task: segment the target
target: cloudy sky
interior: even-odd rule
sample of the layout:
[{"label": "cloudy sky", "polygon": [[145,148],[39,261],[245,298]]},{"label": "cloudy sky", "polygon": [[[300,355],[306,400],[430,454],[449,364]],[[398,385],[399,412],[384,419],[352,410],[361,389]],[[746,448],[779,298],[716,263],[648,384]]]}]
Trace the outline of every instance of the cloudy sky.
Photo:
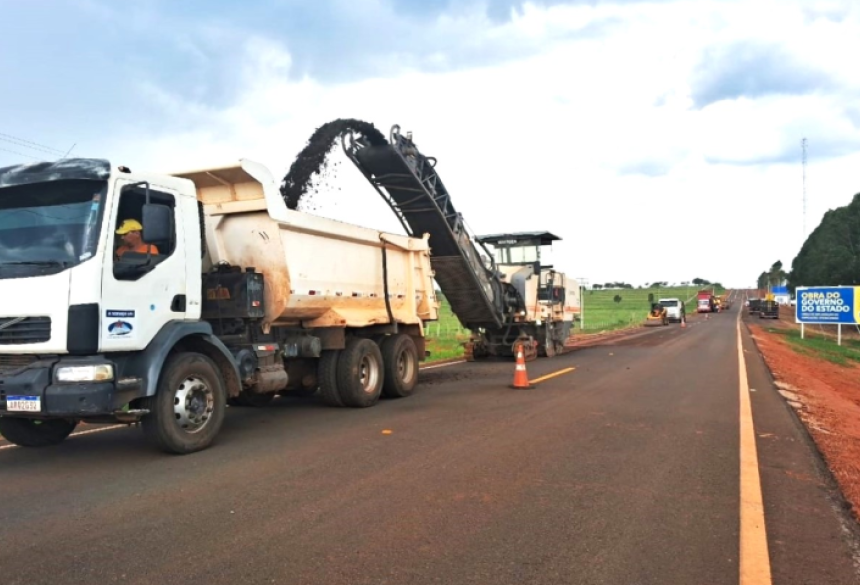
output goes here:
[{"label": "cloudy sky", "polygon": [[[636,284],[705,278],[733,286],[748,285],[777,258],[788,266],[804,240],[801,140],[807,138],[807,234],[827,209],[847,204],[860,187],[860,2],[853,0],[586,0],[522,2],[512,0],[246,0],[241,3],[222,0],[38,0],[4,0],[0,32],[0,166],[65,154],[108,158],[136,169],[166,172],[226,164],[245,157],[265,163],[280,180],[314,129],[332,119],[351,116],[372,122],[386,134],[394,123],[411,132],[421,151],[438,159],[437,168],[459,210],[476,233],[548,230],[562,237],[551,258],[556,267],[592,282],[622,280]],[[397,220],[356,170],[335,151],[336,172],[320,183],[314,213],[397,232]]]}]

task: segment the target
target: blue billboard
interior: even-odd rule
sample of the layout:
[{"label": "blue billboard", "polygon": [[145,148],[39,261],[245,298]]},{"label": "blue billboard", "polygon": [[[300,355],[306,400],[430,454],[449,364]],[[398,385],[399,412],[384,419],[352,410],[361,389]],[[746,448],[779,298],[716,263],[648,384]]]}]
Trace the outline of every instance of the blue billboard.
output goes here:
[{"label": "blue billboard", "polygon": [[860,310],[860,287],[846,286],[838,286],[836,287],[797,287],[796,292],[796,322],[810,324],[857,324]]}]

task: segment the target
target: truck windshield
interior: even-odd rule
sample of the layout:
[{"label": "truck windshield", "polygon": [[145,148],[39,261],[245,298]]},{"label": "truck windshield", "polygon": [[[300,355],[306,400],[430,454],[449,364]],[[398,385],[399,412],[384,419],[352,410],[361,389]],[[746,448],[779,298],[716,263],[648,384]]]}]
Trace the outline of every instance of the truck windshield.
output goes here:
[{"label": "truck windshield", "polygon": [[678,306],[678,302],[673,300],[663,300],[659,303],[664,307],[676,307]]},{"label": "truck windshield", "polygon": [[104,199],[107,187],[107,181],[81,180],[60,180],[0,188],[0,270],[12,266],[24,267],[28,266],[54,268],[58,271],[77,264],[92,256],[97,246]]}]

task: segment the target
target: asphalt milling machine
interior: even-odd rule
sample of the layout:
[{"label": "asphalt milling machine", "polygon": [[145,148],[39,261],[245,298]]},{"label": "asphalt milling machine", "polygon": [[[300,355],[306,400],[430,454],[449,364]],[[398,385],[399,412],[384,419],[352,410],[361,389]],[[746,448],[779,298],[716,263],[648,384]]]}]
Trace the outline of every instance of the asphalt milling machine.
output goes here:
[{"label": "asphalt milling machine", "polygon": [[437,283],[462,325],[473,333],[465,346],[465,356],[468,361],[497,357],[515,357],[517,346],[521,346],[526,360],[554,356],[562,352],[571,333],[580,292],[577,282],[541,262],[540,249],[562,238],[548,232],[511,233],[477,237],[468,232],[463,217],[454,207],[450,196],[435,168],[437,159],[421,154],[412,139],[411,132],[404,136],[396,124],[391,130],[388,143],[368,140],[352,131],[341,134],[341,144],[346,154],[391,208],[408,234],[414,237],[430,234],[431,264]]}]

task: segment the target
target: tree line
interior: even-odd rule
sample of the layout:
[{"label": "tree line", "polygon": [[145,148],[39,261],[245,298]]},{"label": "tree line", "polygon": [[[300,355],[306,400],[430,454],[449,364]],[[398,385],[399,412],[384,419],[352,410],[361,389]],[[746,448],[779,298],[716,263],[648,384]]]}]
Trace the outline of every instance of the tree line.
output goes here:
[{"label": "tree line", "polygon": [[[635,287],[631,284],[624,282],[609,282],[602,284],[592,284],[592,290],[611,289],[626,289],[643,288],[643,286]],[[723,288],[719,282],[713,282],[698,277],[688,281],[679,282],[678,286],[687,286],[691,285],[700,286],[712,286],[718,288]],[[649,283],[645,283],[644,288],[655,288],[670,287],[669,281],[656,281]]]},{"label": "tree line", "polygon": [[809,235],[797,255],[792,262],[790,271],[785,270],[781,261],[777,261],[759,275],[757,283],[760,289],[764,289],[786,283],[792,294],[798,286],[824,286],[853,285],[860,282],[860,193],[857,193],[848,205],[827,211],[819,224]]}]

